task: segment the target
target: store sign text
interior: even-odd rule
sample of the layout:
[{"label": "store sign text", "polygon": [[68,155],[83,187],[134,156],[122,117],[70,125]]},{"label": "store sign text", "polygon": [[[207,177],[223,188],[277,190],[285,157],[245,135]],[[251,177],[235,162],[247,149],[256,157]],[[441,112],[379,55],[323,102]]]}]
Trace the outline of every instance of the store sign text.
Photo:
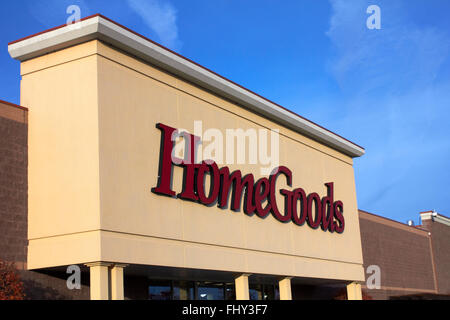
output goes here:
[{"label": "store sign text", "polygon": [[[241,203],[243,197],[243,210],[248,216],[256,215],[262,219],[271,214],[279,221],[285,223],[292,222],[300,227],[305,224],[314,229],[320,228],[324,231],[343,233],[345,226],[345,222],[343,214],[344,206],[342,201],[334,201],[334,182],[325,183],[327,195],[321,198],[317,192],[308,194],[301,188],[290,190],[282,189],[278,190],[284,196],[284,208],[282,213],[276,198],[278,178],[284,177],[288,186],[292,188],[292,171],[283,165],[274,169],[268,178],[264,177],[256,181],[252,173],[243,176],[240,170],[231,172],[227,166],[221,168],[212,160],[205,160],[200,163],[196,163],[196,151],[201,138],[186,132],[180,132],[174,128],[160,123],[156,126],[161,132],[161,144],[159,170],[157,186],[152,189],[152,193],[195,202],[208,206],[216,205],[225,210],[229,204],[232,211],[240,211]],[[172,189],[173,171],[174,166],[181,166],[183,170],[183,183],[182,191],[178,194]],[[174,147],[177,136],[184,139],[186,152],[183,160],[174,156]],[[205,190],[205,180],[208,175],[210,179],[209,190]]]}]

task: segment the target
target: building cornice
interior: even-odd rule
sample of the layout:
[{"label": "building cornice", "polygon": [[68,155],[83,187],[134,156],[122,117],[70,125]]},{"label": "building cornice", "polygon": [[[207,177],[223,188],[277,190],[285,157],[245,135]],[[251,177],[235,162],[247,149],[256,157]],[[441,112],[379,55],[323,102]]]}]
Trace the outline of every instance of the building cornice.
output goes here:
[{"label": "building cornice", "polygon": [[254,112],[272,120],[290,129],[307,136],[347,155],[354,158],[362,156],[365,152],[364,148],[277,104],[180,55],[141,35],[101,15],[97,14],[83,19],[75,24],[65,25],[42,32],[10,43],[8,49],[11,57],[21,62],[88,41],[98,39],[158,67],[234,102]]},{"label": "building cornice", "polygon": [[424,236],[429,236],[429,232],[428,231],[417,226],[410,226],[401,222],[390,219],[389,218],[378,215],[359,209],[358,211],[359,215],[360,218],[383,224],[388,226],[409,232],[415,233]]},{"label": "building cornice", "polygon": [[450,218],[444,216],[439,214],[439,213],[431,211],[427,212],[424,212],[420,213],[420,216],[422,221],[431,220],[445,225],[450,226]]}]

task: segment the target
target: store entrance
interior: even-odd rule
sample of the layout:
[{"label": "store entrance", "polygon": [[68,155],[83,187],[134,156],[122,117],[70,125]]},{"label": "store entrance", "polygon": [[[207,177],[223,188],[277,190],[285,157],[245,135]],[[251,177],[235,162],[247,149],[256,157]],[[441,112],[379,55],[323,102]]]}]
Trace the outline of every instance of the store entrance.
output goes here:
[{"label": "store entrance", "polygon": [[[166,280],[148,280],[148,299],[151,300],[235,300],[236,298],[234,282],[200,281]],[[279,300],[279,292],[277,284],[257,283],[249,283],[249,290],[250,300]]]},{"label": "store entrance", "polygon": [[[131,265],[124,270],[124,286],[126,299],[141,300],[236,300],[235,279],[240,274],[227,272],[209,270],[187,269],[138,265]],[[322,299],[338,299],[342,292],[346,293],[346,282],[328,279],[292,278],[292,299],[297,300]],[[279,300],[280,296],[278,283],[281,277],[269,275],[250,275],[249,280],[249,300]]]},{"label": "store entrance", "polygon": [[170,280],[162,281],[160,280],[148,280],[148,299],[151,300],[234,300],[235,298],[234,283],[220,282],[196,281]]}]

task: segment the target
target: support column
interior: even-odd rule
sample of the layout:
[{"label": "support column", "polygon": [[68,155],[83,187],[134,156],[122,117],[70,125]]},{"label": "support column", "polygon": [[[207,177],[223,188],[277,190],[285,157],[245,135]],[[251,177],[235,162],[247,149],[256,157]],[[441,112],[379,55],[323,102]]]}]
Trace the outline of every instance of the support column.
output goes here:
[{"label": "support column", "polygon": [[287,277],[279,281],[279,286],[280,300],[292,300],[291,280],[293,278],[289,277]]},{"label": "support column", "polygon": [[110,263],[98,262],[86,264],[90,269],[90,300],[109,300],[109,268],[111,265]]},{"label": "support column", "polygon": [[361,285],[358,283],[354,282],[347,285],[347,294],[348,300],[362,300],[362,296]]},{"label": "support column", "polygon": [[111,299],[114,300],[124,300],[124,284],[123,269],[128,266],[127,265],[121,264],[114,264],[112,268],[111,269]]},{"label": "support column", "polygon": [[235,279],[235,284],[236,300],[248,300],[250,299],[249,294],[249,287],[248,280],[249,274],[243,274]]}]

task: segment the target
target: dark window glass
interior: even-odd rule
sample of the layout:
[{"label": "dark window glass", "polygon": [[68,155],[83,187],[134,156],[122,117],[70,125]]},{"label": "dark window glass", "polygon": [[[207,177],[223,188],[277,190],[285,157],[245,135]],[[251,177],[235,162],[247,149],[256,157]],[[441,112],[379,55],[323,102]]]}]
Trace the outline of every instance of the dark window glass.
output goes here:
[{"label": "dark window glass", "polygon": [[194,282],[188,281],[174,281],[173,284],[173,299],[176,300],[194,300],[195,298]]},{"label": "dark window glass", "polygon": [[225,288],[223,283],[203,282],[201,282],[197,284],[198,297],[198,300],[224,300],[224,294]]},{"label": "dark window glass", "polygon": [[263,300],[275,300],[275,286],[273,285],[263,285]]},{"label": "dark window glass", "polygon": [[[234,282],[227,283],[217,282],[204,282],[182,281],[169,281],[151,280],[149,283],[148,292],[150,300],[224,300],[236,300],[235,286]],[[249,292],[250,300],[279,300],[279,291],[278,286],[267,284],[249,284]]]},{"label": "dark window glass", "polygon": [[277,297],[276,286],[268,284],[250,284],[249,287],[250,300],[275,300],[279,299],[279,293],[278,295],[278,299]]},{"label": "dark window glass", "polygon": [[263,300],[262,297],[262,286],[258,284],[250,284],[249,287],[249,292],[250,300]]},{"label": "dark window glass", "polygon": [[225,286],[225,300],[236,300],[235,288],[235,284],[233,283],[226,283]]},{"label": "dark window glass", "polygon": [[275,291],[275,295],[274,300],[280,300],[279,287],[277,286],[275,286],[274,291]]},{"label": "dark window glass", "polygon": [[149,300],[171,300],[172,298],[172,289],[171,282],[169,281],[151,281],[149,285]]}]

